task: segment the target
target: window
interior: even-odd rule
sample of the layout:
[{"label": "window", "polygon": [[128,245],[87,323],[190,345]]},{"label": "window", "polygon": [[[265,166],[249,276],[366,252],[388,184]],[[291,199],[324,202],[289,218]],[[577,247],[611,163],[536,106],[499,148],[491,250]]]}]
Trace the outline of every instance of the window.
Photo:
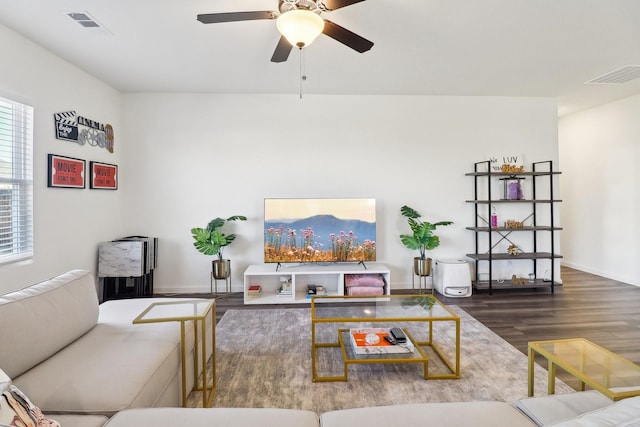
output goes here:
[{"label": "window", "polygon": [[0,97],[0,264],[30,257],[33,253],[33,201],[32,162],[33,108]]}]

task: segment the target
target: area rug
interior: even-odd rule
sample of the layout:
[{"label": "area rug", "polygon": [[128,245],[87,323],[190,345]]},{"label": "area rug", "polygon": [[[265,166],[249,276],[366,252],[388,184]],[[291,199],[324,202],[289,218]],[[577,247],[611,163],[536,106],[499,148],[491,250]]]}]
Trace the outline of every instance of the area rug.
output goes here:
[{"label": "area rug", "polygon": [[[310,308],[241,310],[228,310],[218,324],[216,331],[217,387],[213,407],[268,407],[312,410],[319,413],[331,410],[369,406],[393,405],[407,403],[497,400],[511,403],[527,395],[527,357],[456,305],[450,307],[461,317],[461,375],[459,379],[423,380],[423,364],[377,364],[350,366],[348,382],[312,382]],[[321,350],[319,363],[322,374],[339,375],[342,369],[340,350]],[[445,352],[454,352],[455,328],[451,323],[439,323],[434,333],[436,341],[441,343]],[[535,377],[536,396],[545,394],[547,386],[547,371],[536,364]],[[556,393],[572,392],[571,388],[557,379]],[[198,393],[191,393],[189,407],[201,406]],[[430,362],[429,372],[446,369],[446,365]]]}]

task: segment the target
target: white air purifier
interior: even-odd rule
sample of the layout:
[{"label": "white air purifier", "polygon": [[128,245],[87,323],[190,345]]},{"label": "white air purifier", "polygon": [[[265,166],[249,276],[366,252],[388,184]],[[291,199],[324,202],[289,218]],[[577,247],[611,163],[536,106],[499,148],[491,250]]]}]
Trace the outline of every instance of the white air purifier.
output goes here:
[{"label": "white air purifier", "polygon": [[437,292],[447,297],[468,297],[472,295],[472,289],[470,269],[469,264],[466,260],[458,259],[436,259],[434,265],[433,277],[434,281],[434,285]]}]

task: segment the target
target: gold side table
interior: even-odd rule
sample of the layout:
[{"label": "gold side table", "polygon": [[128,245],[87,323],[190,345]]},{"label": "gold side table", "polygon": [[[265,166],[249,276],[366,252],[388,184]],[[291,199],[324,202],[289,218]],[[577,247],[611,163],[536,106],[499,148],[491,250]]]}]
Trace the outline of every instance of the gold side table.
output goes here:
[{"label": "gold side table", "polygon": [[[180,322],[181,350],[182,388],[182,406],[186,407],[187,400],[186,379],[186,373],[185,322],[193,321],[194,331],[194,389],[202,392],[203,407],[211,407],[216,387],[215,333],[215,299],[200,299],[194,300],[159,302],[152,303],[132,321],[136,324],[170,322]],[[210,317],[212,325],[211,331],[212,353],[212,387],[207,387],[207,361],[206,352],[207,344],[206,323],[207,317]],[[201,345],[198,344],[198,331],[200,331]],[[200,386],[198,377],[202,374],[202,385]],[[202,363],[202,370],[198,369],[199,363]]]},{"label": "gold side table", "polygon": [[534,396],[534,361],[536,352],[548,361],[548,395],[555,394],[555,387],[556,367],[561,368],[579,380],[579,387],[582,392],[588,386],[596,390],[615,401],[628,397],[640,395],[640,366],[618,355],[583,338],[536,341],[528,342],[528,396]]}]

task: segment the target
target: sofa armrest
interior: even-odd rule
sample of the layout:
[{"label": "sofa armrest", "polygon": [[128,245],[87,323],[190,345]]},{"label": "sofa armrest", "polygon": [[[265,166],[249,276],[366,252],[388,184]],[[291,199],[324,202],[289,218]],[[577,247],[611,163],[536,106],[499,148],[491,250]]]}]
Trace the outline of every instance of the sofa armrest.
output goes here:
[{"label": "sofa armrest", "polygon": [[589,391],[525,398],[519,400],[515,402],[515,406],[540,427],[547,426],[577,417],[582,414],[603,408],[611,405],[614,402],[602,394],[594,390]]}]

